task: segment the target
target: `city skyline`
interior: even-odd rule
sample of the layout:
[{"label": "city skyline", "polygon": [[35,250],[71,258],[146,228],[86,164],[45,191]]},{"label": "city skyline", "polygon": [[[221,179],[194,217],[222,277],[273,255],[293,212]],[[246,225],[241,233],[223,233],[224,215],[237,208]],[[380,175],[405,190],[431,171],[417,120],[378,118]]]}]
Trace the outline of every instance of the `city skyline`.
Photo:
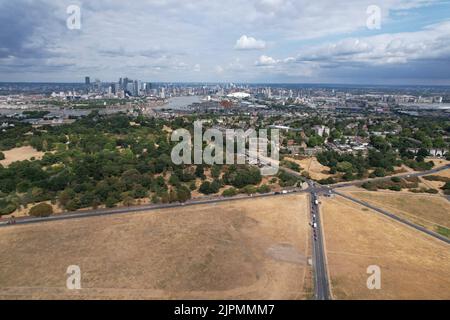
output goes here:
[{"label": "city skyline", "polygon": [[[83,1],[21,1],[21,6],[0,0],[0,26],[4,31],[0,37],[0,82],[78,82],[88,75],[106,82],[115,81],[118,74],[128,74],[130,78],[154,82],[267,83],[398,85],[449,85],[450,57],[450,21],[446,15],[450,4],[444,1],[356,1],[337,6],[329,1],[316,1],[313,5],[300,1],[274,0],[234,1],[224,3],[213,1],[143,1],[138,3],[126,4],[115,1],[98,1],[94,3]],[[76,4],[81,8],[81,30],[67,29],[67,6]],[[371,15],[368,9],[373,4],[381,9],[380,29],[368,29],[367,21]]]}]

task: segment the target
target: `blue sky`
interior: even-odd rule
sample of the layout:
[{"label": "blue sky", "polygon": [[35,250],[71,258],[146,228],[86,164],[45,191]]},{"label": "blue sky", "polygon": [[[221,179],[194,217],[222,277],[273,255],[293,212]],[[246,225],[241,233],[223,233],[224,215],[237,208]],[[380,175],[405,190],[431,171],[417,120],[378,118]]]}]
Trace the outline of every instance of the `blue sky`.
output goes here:
[{"label": "blue sky", "polygon": [[[390,84],[450,84],[450,1],[402,0],[351,0],[339,2],[328,0],[303,1],[299,0],[152,0],[130,1],[100,0],[93,1],[41,0],[0,0],[0,81],[51,81],[80,82],[86,75],[106,81],[114,81],[123,76],[147,81],[246,82]],[[77,4],[81,10],[81,30],[69,30],[66,25],[68,5]],[[375,31],[367,28],[367,7],[377,5],[381,11],[381,28]]]}]

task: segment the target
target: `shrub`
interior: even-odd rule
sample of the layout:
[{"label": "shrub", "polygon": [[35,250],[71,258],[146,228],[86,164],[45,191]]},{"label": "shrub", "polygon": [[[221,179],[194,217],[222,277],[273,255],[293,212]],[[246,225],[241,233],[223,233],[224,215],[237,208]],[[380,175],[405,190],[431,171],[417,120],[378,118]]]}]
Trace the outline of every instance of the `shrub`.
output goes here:
[{"label": "shrub", "polygon": [[376,168],[373,173],[376,177],[385,177],[386,175],[386,170],[383,168]]},{"label": "shrub", "polygon": [[301,172],[302,170],[302,168],[296,163],[291,161],[285,160],[284,159],[281,163],[281,165],[286,167],[292,170],[297,172]]},{"label": "shrub", "polygon": [[446,182],[450,182],[450,178],[438,176],[432,175],[428,176],[426,176],[422,178],[429,181],[433,181]]},{"label": "shrub", "polygon": [[105,204],[107,208],[114,208],[119,201],[118,199],[113,196],[110,196],[106,199]]},{"label": "shrub", "polygon": [[189,188],[191,191],[195,191],[197,188],[195,181],[194,181],[190,183]]},{"label": "shrub", "polygon": [[229,188],[231,189],[224,190],[222,194],[225,197],[232,197],[237,195],[238,194],[238,190],[234,188]]},{"label": "shrub", "polygon": [[153,195],[151,199],[151,202],[154,204],[159,204],[161,203],[161,199],[156,195]]},{"label": "shrub", "polygon": [[258,188],[257,189],[256,191],[261,194],[269,193],[271,190],[271,188],[267,185],[263,184],[265,185],[263,185]]},{"label": "shrub", "polygon": [[388,188],[393,191],[397,191],[398,192],[402,190],[401,186],[395,185],[391,186]]},{"label": "shrub", "polygon": [[5,158],[5,156],[3,152],[0,152],[0,160],[4,160]]},{"label": "shrub", "polygon": [[183,203],[191,199],[192,198],[191,191],[190,189],[184,186],[181,186],[176,189],[176,193],[177,199],[178,201]]},{"label": "shrub", "polygon": [[249,186],[246,186],[240,190],[240,193],[246,194],[250,195],[255,193],[257,192],[257,188],[256,187],[252,185],[247,185]]},{"label": "shrub", "polygon": [[215,180],[211,183],[208,181],[203,182],[199,189],[199,191],[203,194],[207,195],[214,194],[218,193],[221,186],[219,182]]},{"label": "shrub", "polygon": [[7,215],[13,213],[17,208],[16,204],[13,203],[5,200],[4,199],[0,199],[0,216],[5,215]]},{"label": "shrub", "polygon": [[53,214],[53,207],[50,205],[45,203],[41,203],[33,207],[29,210],[29,214],[30,216],[39,217],[47,217]]},{"label": "shrub", "polygon": [[400,183],[401,181],[402,180],[398,177],[393,177],[392,176],[391,181],[395,183]]},{"label": "shrub", "polygon": [[377,191],[378,189],[377,185],[375,183],[371,182],[366,182],[362,184],[362,188],[363,188],[369,191]]},{"label": "shrub", "polygon": [[327,185],[336,183],[336,182],[332,177],[328,177],[330,178],[320,180],[319,183],[323,185]]}]

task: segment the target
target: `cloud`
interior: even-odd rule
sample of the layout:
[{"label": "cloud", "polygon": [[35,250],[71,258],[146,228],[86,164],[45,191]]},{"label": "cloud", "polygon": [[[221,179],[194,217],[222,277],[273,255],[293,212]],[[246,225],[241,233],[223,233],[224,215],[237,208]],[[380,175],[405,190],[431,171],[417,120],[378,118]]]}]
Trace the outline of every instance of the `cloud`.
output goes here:
[{"label": "cloud", "polygon": [[235,47],[236,50],[262,50],[266,48],[266,42],[262,40],[258,40],[252,37],[247,37],[246,35],[242,35],[240,39],[237,40]]},{"label": "cloud", "polygon": [[428,26],[419,31],[377,35],[375,36],[355,38],[348,38],[336,42],[316,46],[305,49],[297,56],[296,60],[300,62],[309,62],[313,61],[325,64],[352,65],[372,65],[376,66],[381,65],[405,64],[421,60],[431,60],[450,59],[450,21],[440,23]]},{"label": "cloud", "polygon": [[42,20],[50,20],[52,10],[54,10],[54,5],[44,6],[40,0],[34,2],[28,1],[24,3],[20,1],[0,1],[0,58],[14,57],[17,58],[34,58],[51,56],[52,54],[45,45],[48,41],[54,23],[50,22],[48,32],[43,32],[41,25]]},{"label": "cloud", "polygon": [[256,66],[273,66],[279,63],[280,61],[273,58],[269,56],[263,55],[259,57],[259,58],[255,63]]},{"label": "cloud", "polygon": [[449,84],[450,62],[450,20],[427,26],[415,32],[404,32],[354,38],[347,38],[337,41],[302,48],[296,56],[283,59],[279,59],[264,55],[260,57],[253,65],[275,75],[282,75],[288,77],[296,74],[302,78],[317,79],[324,81],[352,83],[356,81],[363,83],[408,83],[423,84],[427,82],[432,83]]},{"label": "cloud", "polygon": [[[59,0],[0,0],[0,60],[0,81],[80,81],[87,75],[107,81],[115,80],[122,76],[149,81],[213,81],[226,79],[234,82],[270,80],[285,81],[333,80],[352,77],[353,82],[374,77],[389,79],[398,74],[403,80],[421,73],[424,82],[445,78],[444,71],[448,70],[449,26],[443,22],[421,29],[419,21],[442,21],[441,15],[435,15],[436,8],[442,11],[450,7],[449,3],[422,11],[423,6],[434,6],[435,0],[380,0],[376,2],[382,9],[382,29],[373,33],[366,28],[366,9],[374,0],[348,0],[338,5],[332,0],[229,0],[225,1],[213,0],[147,0],[130,2],[105,0]],[[71,31],[66,28],[67,6],[74,3],[81,5],[82,30]],[[264,49],[264,55],[254,53]],[[237,41],[235,35],[243,35]]]},{"label": "cloud", "polygon": [[296,59],[292,57],[289,57],[282,60],[272,58],[272,57],[264,55],[263,55],[259,57],[259,59],[255,62],[255,66],[262,67],[267,67],[284,64],[284,65],[289,64],[290,64],[296,61]]}]

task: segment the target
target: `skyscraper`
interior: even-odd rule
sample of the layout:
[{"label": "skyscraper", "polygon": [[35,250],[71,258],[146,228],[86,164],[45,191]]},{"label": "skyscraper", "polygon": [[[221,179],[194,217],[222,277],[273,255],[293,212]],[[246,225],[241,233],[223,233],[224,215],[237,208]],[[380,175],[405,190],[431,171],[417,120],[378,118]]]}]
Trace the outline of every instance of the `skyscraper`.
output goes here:
[{"label": "skyscraper", "polygon": [[85,79],[85,85],[90,85],[90,77],[86,76]]},{"label": "skyscraper", "polygon": [[134,82],[133,91],[133,96],[135,96],[135,97],[139,95],[139,83],[136,79]]}]

